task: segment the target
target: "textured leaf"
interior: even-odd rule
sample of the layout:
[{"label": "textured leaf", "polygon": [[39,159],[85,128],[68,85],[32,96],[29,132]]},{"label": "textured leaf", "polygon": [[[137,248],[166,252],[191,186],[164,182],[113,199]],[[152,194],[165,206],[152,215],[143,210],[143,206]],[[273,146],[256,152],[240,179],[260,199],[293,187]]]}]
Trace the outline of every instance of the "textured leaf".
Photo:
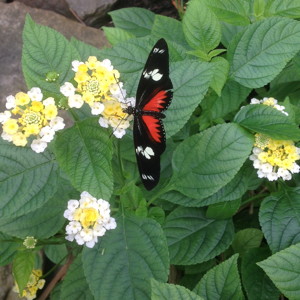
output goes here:
[{"label": "textured leaf", "polygon": [[40,207],[50,199],[57,190],[57,166],[53,161],[51,156],[46,151],[42,154],[38,154],[34,152],[29,148],[25,148],[17,147],[10,143],[5,142],[1,138],[0,143],[0,223],[5,223],[12,219],[23,215]]},{"label": "textured leaf", "polygon": [[206,0],[206,3],[216,15],[218,19],[231,24],[238,25],[246,25],[250,23],[249,14],[249,4],[247,1],[243,0],[228,0],[225,2],[221,0]]},{"label": "textured leaf", "polygon": [[[186,42],[182,27],[182,23],[179,21],[175,19],[168,17],[160,15],[155,15],[154,23],[152,29],[152,35],[158,38],[165,38],[166,40],[174,42],[182,45],[186,45]],[[173,33],[176,32],[176,34]]]},{"label": "textured leaf", "polygon": [[63,264],[66,262],[66,257],[67,259],[68,253],[67,246],[64,244],[61,244],[57,245],[46,245],[44,248],[45,255],[46,255],[48,259],[52,261],[53,263],[62,265]]},{"label": "textured leaf", "polygon": [[197,285],[193,291],[207,300],[240,300],[244,299],[242,291],[241,286],[237,264],[238,255],[234,255],[224,262],[216,266],[205,274],[204,276]]},{"label": "textured leaf", "polygon": [[113,299],[116,300],[120,299],[145,300],[150,299],[150,277],[161,281],[166,282],[169,270],[169,260],[166,240],[159,224],[152,220],[135,217],[122,217],[117,218],[117,229],[108,231],[99,244],[92,249],[84,248],[82,260],[85,274],[91,290],[95,298],[99,300]]},{"label": "textured leaf", "polygon": [[238,210],[241,204],[241,199],[236,199],[232,201],[220,202],[209,206],[206,212],[206,216],[209,218],[218,219],[227,219],[233,216]]},{"label": "textured leaf", "polygon": [[242,258],[241,271],[243,286],[247,294],[247,299],[252,300],[270,300],[279,299],[279,292],[263,270],[256,265],[256,263],[262,260],[267,258],[270,254],[269,249],[265,248],[255,248],[253,249],[249,249]]},{"label": "textured leaf", "polygon": [[72,37],[70,41],[70,42],[74,48],[78,51],[79,54],[82,62],[87,60],[89,56],[95,56],[99,59],[97,60],[102,60],[106,58],[105,56],[102,56],[102,54],[101,50],[95,47],[78,40],[73,37]]},{"label": "textured leaf", "polygon": [[293,244],[300,243],[300,205],[299,201],[300,193],[300,188],[291,188],[271,195],[264,200],[260,208],[259,219],[263,232],[269,246],[274,253],[288,247]]},{"label": "textured leaf", "polygon": [[239,33],[231,44],[228,50],[228,57],[231,67],[230,74],[231,78],[245,86],[252,88],[260,87],[268,83],[277,76],[287,63],[300,49],[300,26],[299,22],[285,18],[279,17],[272,17],[249,25],[243,32]]},{"label": "textured leaf", "polygon": [[185,265],[200,263],[210,259],[221,253],[228,248],[232,241],[233,237],[233,225],[231,220],[217,220],[206,218],[204,209],[179,207],[170,213],[166,219],[164,229],[168,242],[171,261],[172,264]]},{"label": "textured leaf", "polygon": [[151,300],[171,300],[169,299],[176,300],[204,300],[204,299],[182,286],[176,285],[171,284],[161,283],[152,279],[151,282]]},{"label": "textured leaf", "polygon": [[248,88],[244,87],[238,83],[233,81],[227,81],[219,97],[215,94],[211,94],[207,97],[205,97],[201,104],[203,111],[201,115],[200,120],[203,122],[207,121],[210,122],[214,120],[220,118],[224,118],[228,114],[236,110],[240,107],[241,103],[245,101],[251,90]]},{"label": "textured leaf", "polygon": [[287,248],[258,263],[257,263],[266,273],[271,279],[277,288],[290,300],[296,300],[300,299],[300,284],[299,286],[300,278],[300,244],[298,243]]},{"label": "textured leaf", "polygon": [[106,199],[109,199],[111,195],[113,187],[113,182],[111,165],[112,153],[112,146],[107,131],[101,128],[95,118],[92,118],[76,123],[73,127],[66,130],[57,137],[55,145],[55,153],[60,166],[67,174],[75,188],[79,191],[88,191],[95,197]]},{"label": "textured leaf", "polygon": [[[49,95],[57,96],[60,92],[59,89],[62,84],[70,79],[75,74],[71,69],[72,60],[79,59],[79,55],[76,50],[66,39],[63,35],[48,27],[39,25],[33,22],[33,21],[29,15],[27,15],[23,33],[22,67],[25,80],[28,88],[35,87],[39,87]],[[46,82],[46,74],[49,72],[55,72],[59,74],[59,78],[54,82]]]},{"label": "textured leaf", "polygon": [[16,242],[13,241],[13,238],[0,232],[0,266],[3,266],[8,264],[12,262],[14,256],[18,248],[21,246],[20,243]]},{"label": "textured leaf", "polygon": [[276,15],[279,16],[293,18],[300,18],[300,1],[298,0],[280,1],[282,0],[271,0],[273,1],[268,1],[268,2],[265,9],[265,15],[268,16]]},{"label": "textured leaf", "polygon": [[170,77],[173,83],[174,93],[172,102],[166,113],[166,119],[164,120],[165,128],[168,137],[173,135],[179,131],[189,119],[195,109],[200,103],[208,89],[212,76],[212,67],[209,63],[194,61],[186,61],[179,62],[172,64]]},{"label": "textured leaf", "polygon": [[211,84],[211,86],[218,96],[221,96],[221,92],[224,85],[227,79],[227,77],[229,70],[229,64],[227,60],[222,57],[217,57],[212,60],[212,64],[214,65],[214,73],[213,78]]},{"label": "textured leaf", "polygon": [[281,139],[300,140],[300,130],[291,118],[274,108],[266,105],[258,104],[252,104],[242,108],[237,114],[233,121],[238,123],[242,126],[256,132],[265,134],[275,139]]},{"label": "textured leaf", "polygon": [[240,127],[235,124],[223,124],[211,128],[201,133],[188,138],[177,147],[174,153],[172,162],[174,173],[171,182],[175,190],[179,191],[185,195],[199,200],[210,196],[231,181],[243,164],[249,155],[253,145],[253,141],[252,137]]},{"label": "textured leaf", "polygon": [[90,292],[88,284],[84,275],[82,263],[80,254],[73,262],[68,270],[67,274],[64,278],[61,288],[60,299],[85,300],[93,300],[94,298]]},{"label": "textured leaf", "polygon": [[123,42],[135,37],[132,33],[130,33],[127,31],[120,28],[110,27],[103,26],[102,29],[104,32],[107,39],[111,45],[114,45],[120,43],[118,42]]},{"label": "textured leaf", "polygon": [[233,241],[232,246],[234,250],[234,252],[238,253],[242,255],[248,250],[252,248],[258,248],[260,245],[262,241],[263,237],[263,233],[259,229],[253,228],[248,228],[241,230],[236,233]]},{"label": "textured leaf", "polygon": [[220,24],[215,14],[206,6],[205,1],[201,0],[191,0],[189,2],[182,21],[183,29],[184,34],[187,41],[190,46],[195,49],[199,49],[207,53],[211,50],[217,47],[220,42],[221,38],[221,31]]},{"label": "textured leaf", "polygon": [[40,239],[44,238],[48,238],[58,232],[64,224],[65,220],[63,216],[63,212],[67,209],[66,203],[70,198],[67,193],[70,189],[68,182],[59,177],[59,184],[57,193],[52,197],[41,207],[28,213],[23,215],[4,222],[0,218],[0,230],[6,233],[20,238],[24,238],[27,236],[33,236]]},{"label": "textured leaf", "polygon": [[112,18],[115,27],[117,27],[127,31],[139,37],[151,34],[151,30],[154,20],[155,14],[149,10],[141,8],[135,7],[127,8],[111,11],[109,14]]},{"label": "textured leaf", "polygon": [[17,282],[19,289],[21,295],[23,290],[26,286],[28,281],[29,281],[29,277],[33,269],[34,265],[34,253],[29,251],[18,251],[14,258],[13,265],[13,269],[12,269],[14,278]]}]

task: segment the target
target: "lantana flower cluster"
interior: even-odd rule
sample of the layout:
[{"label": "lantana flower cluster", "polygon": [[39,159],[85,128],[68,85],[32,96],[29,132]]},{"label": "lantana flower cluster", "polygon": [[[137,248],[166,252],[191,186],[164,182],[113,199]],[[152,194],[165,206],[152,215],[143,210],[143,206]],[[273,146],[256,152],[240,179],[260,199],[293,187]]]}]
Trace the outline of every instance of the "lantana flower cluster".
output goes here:
[{"label": "lantana flower cluster", "polygon": [[115,229],[117,225],[116,224],[115,219],[110,216],[110,203],[102,199],[97,199],[89,194],[88,192],[82,192],[80,200],[68,200],[68,209],[64,213],[64,217],[68,219],[69,223],[66,227],[66,232],[67,234],[66,239],[70,241],[76,241],[80,245],[85,245],[90,248],[94,247],[95,243],[99,242],[98,241],[98,237],[104,236],[107,230]]},{"label": "lantana flower cluster", "polygon": [[14,145],[23,147],[27,145],[29,138],[33,137],[34,138],[31,143],[32,150],[38,153],[43,152],[47,146],[47,143],[51,142],[55,135],[55,132],[64,128],[65,124],[63,118],[57,116],[58,112],[58,109],[53,98],[51,97],[43,100],[43,95],[40,88],[34,87],[26,93],[22,92],[18,92],[15,96],[10,95],[6,99],[6,110],[0,114],[0,122],[2,125],[3,131],[1,135],[3,139],[13,143]]},{"label": "lantana flower cluster", "polygon": [[113,134],[120,139],[125,133],[127,128],[129,127],[132,116],[128,116],[123,110],[127,107],[128,103],[134,106],[135,98],[126,98],[126,91],[123,87],[123,83],[119,81],[120,73],[112,65],[110,59],[105,59],[99,62],[95,56],[90,56],[86,62],[72,61],[72,69],[75,73],[74,80],[74,84],[66,81],[60,90],[62,94],[68,98],[68,105],[72,108],[81,108],[85,102],[90,106],[92,115],[100,115],[99,122],[100,126],[108,128],[109,126],[113,128]]},{"label": "lantana flower cluster", "polygon": [[300,172],[300,168],[296,161],[300,159],[300,148],[296,147],[293,141],[274,140],[262,134],[256,134],[256,138],[255,147],[253,148],[253,152],[250,158],[253,162],[254,167],[257,171],[258,177],[262,178],[266,178],[270,181],[274,181],[280,178],[284,180],[289,180],[292,178],[292,174]]},{"label": "lantana flower cluster", "polygon": [[[255,143],[252,154],[249,159],[253,161],[253,165],[257,172],[259,178],[266,178],[270,181],[274,181],[279,179],[288,180],[292,179],[292,174],[300,172],[300,168],[296,161],[300,159],[300,148],[296,147],[293,141],[279,140],[275,140],[263,134],[257,133],[255,136]],[[278,104],[277,100],[271,97],[269,98],[264,98],[260,100],[253,98],[250,104],[261,104],[270,106],[282,112],[283,114],[288,115],[284,106]]]},{"label": "lantana flower cluster", "polygon": [[[31,274],[29,278],[29,280],[25,289],[23,290],[22,295],[20,295],[20,297],[24,297],[28,300],[31,300],[36,298],[36,296],[38,289],[42,289],[44,287],[45,281],[44,279],[40,279],[42,275],[42,270],[38,269],[34,269]],[[20,293],[18,285],[15,282],[15,285],[13,289],[13,291],[20,294]]]}]

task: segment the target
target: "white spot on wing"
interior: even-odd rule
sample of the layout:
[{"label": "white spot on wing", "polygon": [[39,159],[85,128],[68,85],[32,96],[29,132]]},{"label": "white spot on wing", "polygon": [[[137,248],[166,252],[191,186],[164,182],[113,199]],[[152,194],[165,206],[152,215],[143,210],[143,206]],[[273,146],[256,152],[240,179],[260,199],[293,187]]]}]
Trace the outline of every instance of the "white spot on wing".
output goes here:
[{"label": "white spot on wing", "polygon": [[146,159],[151,159],[151,156],[155,156],[153,155],[155,154],[152,148],[150,147],[146,147],[144,150],[142,146],[138,146],[136,149],[136,152],[139,156],[139,154],[143,155]]},{"label": "white spot on wing", "polygon": [[142,178],[145,180],[149,180],[154,181],[154,178],[150,175],[142,174]]},{"label": "white spot on wing", "polygon": [[153,53],[157,53],[161,54],[165,52],[165,50],[164,49],[154,48],[153,51]]},{"label": "white spot on wing", "polygon": [[145,71],[144,70],[143,75],[145,79],[149,79],[151,76],[152,80],[157,81],[159,81],[163,76],[163,74],[159,73],[159,69],[155,69],[149,72]]}]

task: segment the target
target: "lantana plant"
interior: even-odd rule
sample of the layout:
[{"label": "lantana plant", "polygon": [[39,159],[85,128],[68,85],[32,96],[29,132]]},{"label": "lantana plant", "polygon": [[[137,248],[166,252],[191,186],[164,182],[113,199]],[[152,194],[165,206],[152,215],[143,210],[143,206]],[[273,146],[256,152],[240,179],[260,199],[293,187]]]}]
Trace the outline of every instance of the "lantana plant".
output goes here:
[{"label": "lantana plant", "polygon": [[[174,0],[181,13],[177,20],[139,8],[128,8],[110,12],[115,27],[102,27],[112,47],[97,49],[73,38],[69,41],[55,30],[37,24],[27,15],[23,33],[22,67],[27,89],[6,97],[6,107],[0,114],[2,129],[0,144],[0,265],[11,264],[18,293],[32,300],[40,294],[42,299],[73,299],[75,294],[84,299],[142,299],[300,299],[300,189],[299,185],[300,95],[300,5],[297,1],[191,0],[185,5]],[[135,105],[137,85],[150,50],[161,37],[167,41],[170,57],[170,76],[173,86],[173,99],[163,120],[167,137],[166,150],[161,157],[160,183],[148,192],[141,183],[135,158],[132,133],[132,117],[127,116],[126,107]],[[153,155],[149,148],[143,155]]]}]

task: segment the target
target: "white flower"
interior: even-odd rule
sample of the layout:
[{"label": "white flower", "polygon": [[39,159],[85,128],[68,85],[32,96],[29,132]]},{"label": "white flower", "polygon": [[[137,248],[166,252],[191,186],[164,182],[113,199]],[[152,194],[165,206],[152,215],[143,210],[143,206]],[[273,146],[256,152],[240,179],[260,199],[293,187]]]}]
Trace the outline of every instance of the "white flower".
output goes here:
[{"label": "white flower", "polygon": [[41,141],[46,142],[47,142],[47,143],[52,141],[53,139],[55,134],[55,130],[49,126],[46,126],[42,128],[39,134],[41,138]]},{"label": "white flower", "polygon": [[100,65],[106,68],[110,71],[114,70],[113,69],[113,65],[112,67],[111,62],[109,59],[104,59],[101,63],[100,61]]},{"label": "white flower", "polygon": [[51,105],[55,105],[55,101],[53,97],[49,97],[44,100],[43,101],[43,105],[46,106]]},{"label": "white flower", "polygon": [[116,223],[114,218],[110,217],[110,206],[108,202],[102,199],[97,199],[85,191],[81,193],[81,197],[78,201],[73,199],[68,201],[68,209],[64,213],[64,217],[70,221],[66,228],[66,239],[70,241],[76,240],[79,245],[85,245],[91,248],[98,242],[98,238],[104,235],[107,230],[116,229]]},{"label": "white flower", "polygon": [[9,111],[5,111],[1,113],[0,114],[0,123],[2,123],[2,124],[8,120],[11,116],[11,112]]},{"label": "white flower", "polygon": [[75,61],[72,61],[72,70],[75,72],[79,71],[78,70],[79,65],[84,64],[84,63],[77,60],[73,60]]},{"label": "white flower", "polygon": [[114,129],[113,133],[115,137],[120,138],[121,138],[125,135],[126,131],[127,130],[121,129],[117,128],[119,129]]},{"label": "white flower", "polygon": [[108,128],[108,120],[102,117],[100,117],[98,123],[99,121],[100,126],[104,128]]},{"label": "white flower", "polygon": [[266,177],[269,181],[274,181],[278,179],[279,177],[277,173],[273,172],[266,174],[265,178]]},{"label": "white flower", "polygon": [[250,102],[250,104],[260,104],[261,102],[261,101],[255,98],[252,98]]},{"label": "white flower", "polygon": [[98,102],[94,102],[91,107],[91,111],[92,115],[98,115],[102,113],[105,107],[102,103]]},{"label": "white flower", "polygon": [[81,108],[83,106],[84,102],[84,101],[81,96],[82,95],[76,94],[69,96],[68,100],[68,104],[70,108]]},{"label": "white flower", "polygon": [[63,129],[65,127],[64,120],[64,119],[58,116],[54,118],[50,121],[50,127],[54,129],[53,130],[57,131]]},{"label": "white flower", "polygon": [[75,88],[73,84],[69,82],[65,82],[64,85],[63,84],[60,88],[60,91],[64,96],[69,97],[74,95],[75,93],[76,88]]},{"label": "white flower", "polygon": [[31,144],[31,149],[37,153],[39,153],[44,152],[44,151],[46,148],[47,147],[47,143],[43,141],[42,141],[39,139],[34,139]]},{"label": "white flower", "polygon": [[13,136],[5,132],[4,131],[1,135],[2,139],[8,141],[8,142],[12,142],[13,138],[11,137]]},{"label": "white flower", "polygon": [[300,171],[300,166],[296,163],[294,162],[292,165],[291,169],[290,167],[290,172],[293,173],[299,173]]},{"label": "white flower", "polygon": [[266,173],[267,174],[272,173],[273,169],[273,166],[271,164],[267,163],[263,163],[262,165],[261,163],[261,168],[262,172]]},{"label": "white flower", "polygon": [[32,101],[36,101],[40,102],[42,100],[43,96],[43,95],[40,88],[36,87],[32,87],[34,88],[31,88],[31,90],[27,92],[28,95]]},{"label": "white flower", "polygon": [[10,95],[11,96],[6,97],[6,108],[8,109],[12,109],[16,107],[16,103],[15,102],[16,100],[14,96]]}]

